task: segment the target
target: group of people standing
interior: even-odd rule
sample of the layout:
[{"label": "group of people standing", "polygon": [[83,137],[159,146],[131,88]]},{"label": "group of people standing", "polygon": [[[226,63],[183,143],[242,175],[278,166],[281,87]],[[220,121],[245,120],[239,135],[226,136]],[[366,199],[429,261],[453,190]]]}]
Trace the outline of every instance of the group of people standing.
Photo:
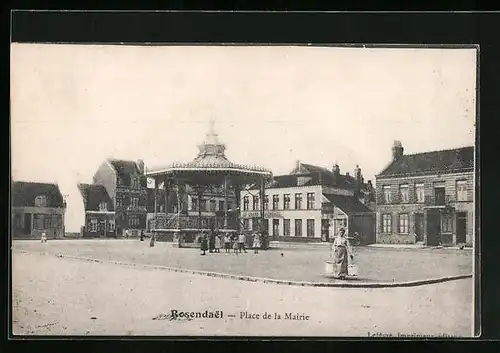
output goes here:
[{"label": "group of people standing", "polygon": [[[203,233],[200,240],[201,255],[206,255],[206,251],[213,253],[220,253],[220,250],[223,246],[226,253],[230,253],[231,249],[236,253],[247,252],[245,245],[247,238],[246,234],[243,231],[236,235],[232,235],[228,233],[224,234],[215,231],[211,231],[210,234]],[[254,253],[258,253],[262,243],[261,239],[262,235],[256,232],[252,234],[252,246]]]}]

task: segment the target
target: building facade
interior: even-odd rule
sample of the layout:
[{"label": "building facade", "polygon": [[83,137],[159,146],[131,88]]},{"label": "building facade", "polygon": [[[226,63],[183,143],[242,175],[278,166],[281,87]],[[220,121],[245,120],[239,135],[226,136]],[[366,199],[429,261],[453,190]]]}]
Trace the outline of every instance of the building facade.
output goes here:
[{"label": "building facade", "polygon": [[12,234],[14,238],[40,238],[42,233],[45,233],[48,238],[60,238],[64,236],[64,219],[66,208],[66,204],[57,184],[14,181],[11,188],[12,202]]},{"label": "building facade", "polygon": [[393,159],[389,164],[376,178],[377,218],[377,243],[420,243],[428,245],[454,245],[459,244],[472,245],[474,238],[474,147],[467,147],[447,150],[405,155],[403,147],[399,141],[395,141],[392,151]]},{"label": "building facade", "polygon": [[82,183],[77,185],[83,199],[85,214],[85,224],[82,230],[82,237],[93,238],[97,237],[101,238],[112,237],[117,237],[116,230],[115,215],[113,202],[109,196],[106,190],[102,185],[96,184],[84,184]]},{"label": "building facade", "polygon": [[[375,239],[375,215],[372,209],[375,199],[371,181],[365,184],[359,166],[355,171],[355,177],[345,174],[341,174],[337,164],[331,170],[298,161],[295,169],[289,175],[275,176],[270,184],[265,187],[264,212],[265,220],[264,227],[272,240],[315,242],[321,241],[326,242],[330,241],[340,228],[345,228],[348,235],[352,236],[356,231],[360,235],[363,243],[372,243]],[[260,209],[259,188],[251,188],[241,192],[240,203],[241,216],[243,229],[248,230],[259,230]]]},{"label": "building facade", "polygon": [[138,236],[141,230],[146,230],[147,206],[148,202],[147,187],[147,181],[144,172],[144,164],[142,160],[136,162],[127,160],[109,159],[101,164],[95,174],[93,180],[93,185],[101,185],[106,191],[111,201],[111,205],[108,205],[109,209],[113,209],[114,213],[115,233],[117,237],[123,237],[128,229],[131,236]]}]

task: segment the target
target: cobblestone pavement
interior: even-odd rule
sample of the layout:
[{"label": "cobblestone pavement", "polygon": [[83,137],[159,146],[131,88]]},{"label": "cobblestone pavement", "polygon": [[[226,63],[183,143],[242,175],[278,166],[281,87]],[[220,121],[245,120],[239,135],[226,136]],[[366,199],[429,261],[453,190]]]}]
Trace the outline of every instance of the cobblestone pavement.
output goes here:
[{"label": "cobblestone pavement", "polygon": [[[328,247],[310,246],[306,245],[261,251],[257,255],[249,250],[247,254],[222,253],[201,256],[198,249],[181,249],[173,247],[171,243],[157,242],[155,247],[151,248],[148,241],[108,239],[110,240],[53,240],[43,244],[38,241],[14,241],[13,248],[34,251],[40,251],[109,260],[138,263],[205,271],[209,271],[287,280],[320,282],[335,281],[324,276],[324,261],[329,259],[330,251]],[[472,273],[472,251],[452,249],[394,249],[363,247],[354,248],[355,261],[359,268],[359,281],[374,282],[399,282],[428,279]]]},{"label": "cobblestone pavement", "polygon": [[[246,282],[142,268],[133,268],[103,263],[87,262],[34,253],[21,253],[14,250],[12,275],[13,299],[13,334],[36,335],[173,335],[320,336],[418,335],[470,336],[472,320],[472,279],[408,288],[365,289],[300,287]],[[188,311],[223,310],[223,319],[196,318],[191,320],[171,320],[171,310]],[[285,319],[285,313],[297,313],[303,320]],[[246,312],[254,318],[241,318],[241,312]],[[263,319],[264,312],[272,314],[270,319]],[[275,319],[274,313],[281,315],[281,319]]]}]

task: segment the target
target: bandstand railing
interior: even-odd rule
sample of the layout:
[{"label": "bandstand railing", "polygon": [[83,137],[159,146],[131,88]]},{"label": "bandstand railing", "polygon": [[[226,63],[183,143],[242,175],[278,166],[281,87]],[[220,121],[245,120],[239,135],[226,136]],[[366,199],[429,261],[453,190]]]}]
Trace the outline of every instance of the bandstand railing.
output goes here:
[{"label": "bandstand railing", "polygon": [[[224,229],[225,220],[223,216],[202,216],[201,218],[198,216],[194,216],[171,214],[158,214],[152,219],[154,220],[152,230],[181,229],[209,229],[213,228],[218,229]],[[238,221],[236,217],[228,217],[227,222],[227,229],[237,229],[238,225]]]}]

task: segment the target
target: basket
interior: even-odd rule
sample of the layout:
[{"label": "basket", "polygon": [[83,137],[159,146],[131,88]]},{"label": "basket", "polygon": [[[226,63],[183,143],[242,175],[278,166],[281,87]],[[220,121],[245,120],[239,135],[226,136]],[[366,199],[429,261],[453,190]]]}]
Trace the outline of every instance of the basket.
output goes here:
[{"label": "basket", "polygon": [[348,276],[357,277],[358,275],[358,266],[354,264],[349,264],[348,267]]}]

